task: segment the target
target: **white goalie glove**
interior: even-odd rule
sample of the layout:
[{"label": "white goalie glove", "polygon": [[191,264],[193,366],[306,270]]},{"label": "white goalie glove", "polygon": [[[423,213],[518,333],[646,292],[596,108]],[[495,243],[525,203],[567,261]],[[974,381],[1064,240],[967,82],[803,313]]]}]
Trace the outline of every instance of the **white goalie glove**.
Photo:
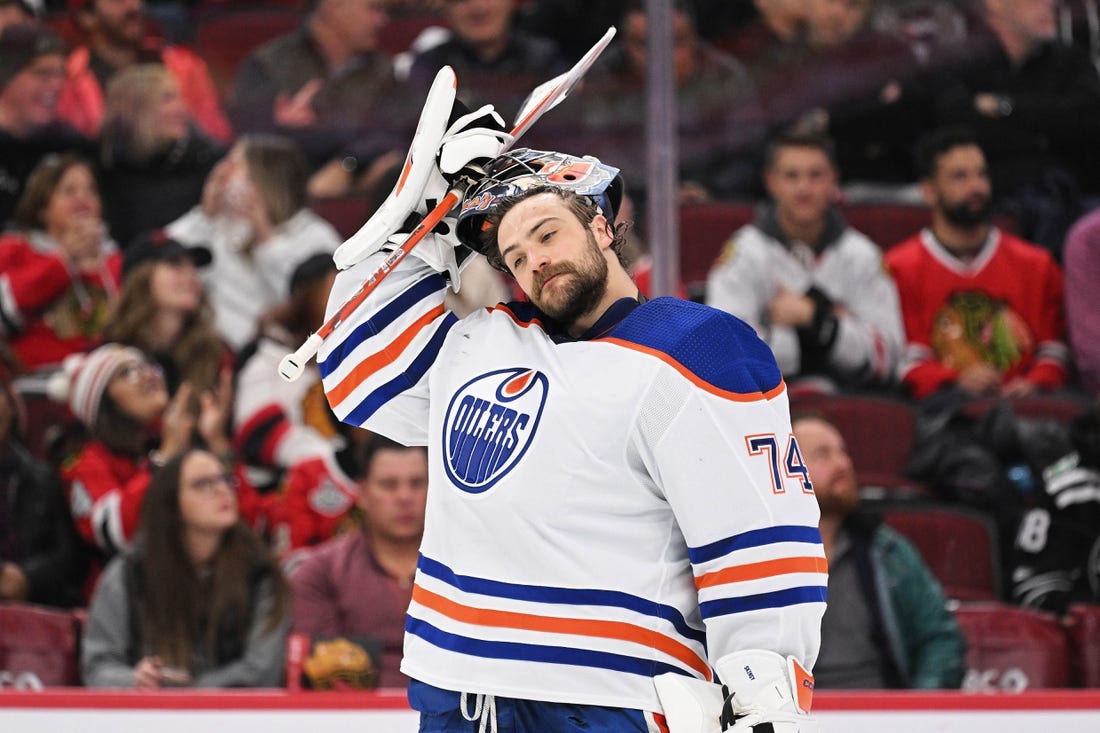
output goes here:
[{"label": "white goalie glove", "polygon": [[673,673],[658,675],[654,681],[671,733],[719,733],[723,730],[744,733],[819,733],[818,722],[809,715],[813,691],[813,677],[796,659],[765,650],[747,650],[727,655],[716,662],[715,667],[723,684],[719,685]]},{"label": "white goalie glove", "polygon": [[[469,170],[481,162],[494,158],[512,142],[512,136],[504,130],[504,123],[491,104],[470,112],[455,98],[453,71],[446,67],[441,69],[430,91],[398,182],[389,196],[366,223],[334,252],[334,261],[339,269],[347,269],[379,251],[391,250],[405,240],[415,224],[436,206]],[[446,220],[409,252],[431,265],[439,272],[448,274],[452,288],[457,292],[460,286],[459,263],[467,259],[460,254],[457,259],[444,251],[448,242],[456,245],[454,222]]]}]

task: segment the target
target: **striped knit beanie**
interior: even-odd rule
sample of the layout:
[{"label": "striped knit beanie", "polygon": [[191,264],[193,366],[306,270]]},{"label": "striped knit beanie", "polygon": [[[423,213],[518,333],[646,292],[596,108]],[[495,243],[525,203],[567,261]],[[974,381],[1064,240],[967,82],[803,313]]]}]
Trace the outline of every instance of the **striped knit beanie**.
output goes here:
[{"label": "striped knit beanie", "polygon": [[145,361],[144,354],[138,349],[114,343],[107,343],[86,354],[73,354],[65,359],[62,370],[50,380],[49,394],[58,401],[67,401],[72,413],[89,428],[94,428],[104,393],[118,368],[129,361]]}]

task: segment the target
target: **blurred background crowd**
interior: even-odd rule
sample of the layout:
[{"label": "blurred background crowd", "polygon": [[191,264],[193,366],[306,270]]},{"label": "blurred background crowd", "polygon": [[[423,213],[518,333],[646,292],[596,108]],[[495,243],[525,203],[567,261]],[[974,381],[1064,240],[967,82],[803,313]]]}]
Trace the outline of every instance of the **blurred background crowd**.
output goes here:
[{"label": "blurred background crowd", "polygon": [[[426,91],[440,65],[454,66],[465,105],[493,104],[510,121],[530,89],[569,67],[612,24],[619,35],[576,92],[529,133],[523,145],[596,156],[623,171],[636,279],[646,294],[651,270],[645,228],[646,3],[640,0],[0,0],[0,618],[0,654],[17,644],[15,608],[55,609],[73,623],[80,667],[56,682],[106,687],[403,686],[397,667],[423,519],[426,455],[337,422],[327,407],[317,367],[292,385],[277,378],[277,362],[320,326],[335,271],[331,254],[385,198],[395,182]],[[832,573],[818,680],[821,688],[1100,686],[1100,147],[1100,2],[1084,0],[674,0],[672,29],[678,129],[681,293],[745,318],[772,346],[789,386],[799,442],[817,490]],[[461,314],[518,294],[507,280],[481,261],[468,270],[453,306]],[[1014,657],[989,673],[994,632],[1027,642],[1009,645]]]}]

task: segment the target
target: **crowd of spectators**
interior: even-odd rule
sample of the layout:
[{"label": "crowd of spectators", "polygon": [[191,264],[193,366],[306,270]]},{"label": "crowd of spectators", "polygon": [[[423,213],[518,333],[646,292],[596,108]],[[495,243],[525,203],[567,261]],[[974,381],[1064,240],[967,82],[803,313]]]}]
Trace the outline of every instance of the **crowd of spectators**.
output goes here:
[{"label": "crowd of spectators", "polygon": [[[321,324],[341,237],[317,204],[337,195],[380,199],[394,182],[426,89],[442,63],[456,68],[461,101],[472,109],[490,102],[509,120],[530,88],[567,68],[612,22],[620,35],[577,91],[523,143],[596,156],[622,169],[630,199],[645,207],[646,4],[527,0],[302,0],[300,27],[251,48],[221,95],[203,58],[186,44],[202,21],[228,4],[142,0],[0,1],[0,599],[89,609],[82,658],[84,682],[96,686],[261,686],[282,684],[288,637],[352,637],[375,670],[355,684],[404,684],[396,665],[423,517],[424,455],[336,422],[324,398],[317,365],[291,386],[276,378],[276,364]],[[1100,167],[1093,145],[1100,122],[1100,51],[1071,36],[1073,15],[1053,0],[758,0],[729,3],[675,0],[672,27],[680,160],[678,204],[747,200],[759,206],[755,220],[732,233],[707,282],[705,301],[741,317],[766,337],[793,392],[883,395],[938,416],[975,402],[1048,394],[1095,411],[1099,393]],[[841,434],[818,416],[804,416],[794,427],[822,504],[822,531],[833,570],[820,677],[823,687],[953,687],[961,683],[962,640],[937,583],[912,547],[859,506]],[[839,204],[846,199],[923,204],[932,224],[903,242],[873,241],[844,220]],[[508,284],[482,262],[464,273],[463,313],[507,296]],[[386,44],[390,20],[420,15],[425,32],[406,49]],[[1100,495],[1100,445],[1078,456]],[[32,436],[24,405],[57,418]],[[630,232],[639,264],[647,268],[644,225]],[[865,570],[895,589],[889,596],[870,592]],[[307,677],[320,686],[333,683],[330,670]]]}]

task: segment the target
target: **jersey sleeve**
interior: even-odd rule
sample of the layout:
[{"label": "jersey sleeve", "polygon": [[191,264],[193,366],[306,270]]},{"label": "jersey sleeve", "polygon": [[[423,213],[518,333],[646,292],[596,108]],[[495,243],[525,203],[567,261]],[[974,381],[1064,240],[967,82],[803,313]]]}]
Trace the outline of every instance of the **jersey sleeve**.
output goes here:
[{"label": "jersey sleeve", "polygon": [[76,528],[83,539],[110,554],[129,548],[139,521],[141,504],[151,479],[150,471],[141,469],[128,479],[120,479],[96,450],[86,448],[62,474],[69,484],[70,505]]},{"label": "jersey sleeve", "polygon": [[669,366],[651,386],[643,400],[637,431],[640,460],[669,504],[686,542],[711,662],[743,649],[767,649],[797,657],[808,668],[815,662],[820,644],[820,620],[825,608],[827,567],[818,527],[819,509],[791,429],[786,391],[776,364],[763,343],[745,327],[729,319],[718,328],[708,328],[706,341],[714,343],[711,353],[691,365],[668,354]]},{"label": "jersey sleeve", "polygon": [[[883,383],[891,381],[903,349],[904,335],[897,289],[893,279],[883,266],[880,254],[875,250],[864,253],[852,265],[860,271],[859,286],[844,294],[843,312],[838,321],[838,334],[830,354],[831,361],[842,373]],[[869,249],[875,247],[868,242]]]},{"label": "jersey sleeve", "polygon": [[[406,445],[426,445],[429,420],[429,376],[449,331],[458,320],[443,304],[446,285],[444,278],[415,257],[406,257],[382,280],[364,302],[348,316],[325,342],[317,357],[326,395],[337,417],[344,422],[382,434]],[[338,274],[330,295],[326,318],[331,318],[375,271],[386,255],[379,253]]]}]

